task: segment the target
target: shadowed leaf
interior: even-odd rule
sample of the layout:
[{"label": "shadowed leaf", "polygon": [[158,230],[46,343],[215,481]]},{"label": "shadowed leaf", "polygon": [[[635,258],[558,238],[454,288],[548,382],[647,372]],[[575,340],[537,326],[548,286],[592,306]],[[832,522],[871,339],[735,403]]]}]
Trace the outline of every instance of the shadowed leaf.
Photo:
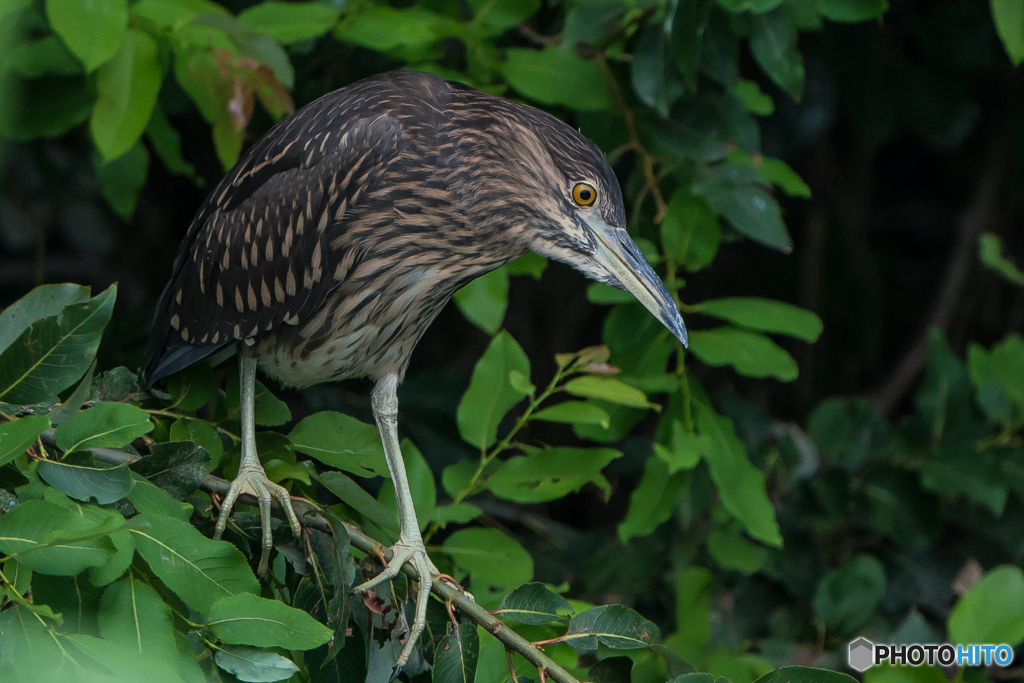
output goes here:
[{"label": "shadowed leaf", "polygon": [[572,618],[564,640],[575,649],[596,650],[599,644],[615,649],[631,649],[642,648],[659,644],[661,637],[659,629],[636,612],[622,605],[615,604],[596,607],[581,613]]},{"label": "shadowed leaf", "polygon": [[517,588],[503,598],[500,608],[499,613],[502,618],[524,624],[533,625],[544,624],[565,619],[563,615],[559,614],[559,610],[573,612],[572,607],[565,599],[549,590],[542,583],[529,583]]}]

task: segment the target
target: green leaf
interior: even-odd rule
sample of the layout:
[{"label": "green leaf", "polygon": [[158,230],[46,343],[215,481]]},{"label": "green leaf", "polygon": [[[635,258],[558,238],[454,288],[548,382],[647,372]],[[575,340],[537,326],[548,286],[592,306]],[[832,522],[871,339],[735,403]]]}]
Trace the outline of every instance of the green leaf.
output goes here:
[{"label": "green leaf", "polygon": [[457,410],[457,421],[460,434],[465,441],[480,448],[488,448],[497,441],[497,429],[502,419],[508,411],[522,400],[523,395],[512,387],[509,380],[510,371],[516,370],[529,378],[530,372],[529,360],[517,342],[505,331],[495,336],[475,367],[467,390],[462,397]]},{"label": "green leaf", "polygon": [[815,592],[813,603],[815,613],[830,631],[835,631],[837,636],[851,636],[859,631],[873,616],[879,603],[885,594],[886,578],[884,569],[878,559],[871,555],[861,554],[842,567],[831,571],[822,578]]},{"label": "green leaf", "polygon": [[533,252],[528,252],[527,254],[507,264],[505,268],[510,276],[528,275],[534,279],[539,281],[548,264],[548,260],[541,256]]},{"label": "green leaf", "polygon": [[[216,379],[212,367],[207,363],[200,362],[170,376],[167,382],[168,391],[173,399],[172,407],[178,412],[193,414],[208,403],[217,389]],[[231,373],[229,380],[226,384],[225,391],[231,398],[233,408],[237,408],[238,384],[237,373]],[[274,396],[270,395],[272,401]]]},{"label": "green leaf", "polygon": [[495,529],[471,528],[456,531],[445,540],[442,551],[451,557],[455,564],[467,571],[471,577],[473,593],[479,603],[488,608],[496,607],[497,596],[533,579],[534,567],[533,559],[525,549],[514,539]]},{"label": "green leaf", "polygon": [[106,505],[124,498],[135,485],[127,465],[103,468],[65,462],[44,461],[40,463],[37,472],[41,478],[59,491],[72,498],[86,502],[94,497],[99,505]]},{"label": "green leaf", "polygon": [[667,464],[670,474],[694,468],[710,447],[709,438],[705,435],[687,434],[682,424],[677,420],[673,420],[671,432],[671,446],[667,447],[659,443],[654,444],[655,456]]},{"label": "green leaf", "polygon": [[101,636],[142,656],[154,664],[173,665],[178,657],[174,639],[171,610],[155,590],[129,573],[125,578],[112,584],[105,590],[99,606],[98,620]]},{"label": "green leaf", "polygon": [[131,219],[134,213],[139,195],[145,184],[149,167],[149,153],[142,144],[136,143],[128,151],[112,161],[102,164],[97,155],[97,178],[100,182],[101,192],[114,212],[127,222]]},{"label": "green leaf", "polygon": [[180,27],[203,14],[216,13],[226,14],[229,10],[210,0],[140,0],[131,7],[132,15],[153,23],[162,28],[171,28]]},{"label": "green leaf", "polygon": [[782,4],[782,0],[718,0],[718,4],[728,11],[734,13],[739,13],[749,11],[756,14],[764,13],[772,10]]},{"label": "green leaf", "polygon": [[[889,8],[888,0],[818,0],[816,8],[821,15],[832,21],[850,23],[858,23],[881,17]],[[994,0],[998,4],[999,0]]]},{"label": "green leaf", "polygon": [[765,475],[748,460],[744,444],[736,435],[732,422],[729,418],[716,415],[711,408],[700,404],[697,411],[698,432],[710,439],[705,458],[718,489],[723,505],[733,517],[743,524],[748,534],[772,546],[782,547],[782,539],[775,516],[775,510],[766,493]]},{"label": "green leaf", "polygon": [[676,581],[675,602],[675,610],[678,635],[674,639],[674,644],[681,642],[685,649],[680,654],[685,657],[701,651],[710,640],[711,632],[710,602],[714,576],[708,569],[700,567],[690,567],[680,573]]},{"label": "green leaf", "polygon": [[1024,59],[1024,7],[1021,3],[1014,0],[989,0],[993,17],[999,37],[1014,66],[1019,66]]},{"label": "green leaf", "polygon": [[651,22],[644,29],[634,53],[631,67],[633,87],[635,92],[643,103],[657,111],[664,118],[668,118],[670,108],[684,91],[684,86],[678,79],[672,53],[671,39],[660,22]]},{"label": "green leaf", "polygon": [[731,92],[743,102],[745,108],[751,113],[758,116],[770,116],[774,111],[774,102],[771,97],[763,92],[755,81],[740,79],[733,85]]},{"label": "green leaf", "polygon": [[617,603],[593,608],[580,613],[571,619],[564,641],[575,649],[596,650],[599,644],[615,649],[636,649],[660,644],[661,636],[658,627],[633,610]]},{"label": "green leaf", "polygon": [[609,401],[615,404],[639,408],[651,408],[657,405],[650,402],[642,391],[615,378],[589,375],[575,378],[566,383],[565,392],[578,396]]},{"label": "green leaf", "polygon": [[92,363],[103,331],[111,316],[117,287],[112,285],[108,290],[87,302],[68,305],[57,315],[31,324],[0,356],[0,400],[9,403],[27,405],[41,402],[70,386],[86,372]]},{"label": "green leaf", "polygon": [[261,382],[257,379],[255,393],[254,419],[257,426],[282,426],[291,420],[291,413],[286,403],[278,398]]},{"label": "green leaf", "polygon": [[565,619],[559,612],[564,611],[570,612],[574,611],[568,601],[559,595],[551,591],[541,583],[527,583],[517,588],[503,598],[498,614],[505,619],[526,625],[541,625]]},{"label": "green leaf", "polygon": [[384,5],[366,5],[354,19],[343,22],[336,33],[338,38],[378,51],[388,51],[398,47],[413,48],[430,44],[439,38],[444,33],[439,30],[442,17],[422,7],[410,7],[400,10]]},{"label": "green leaf", "polygon": [[509,276],[507,268],[498,268],[470,282],[455,293],[453,298],[458,308],[470,322],[491,335],[495,334],[501,327],[508,304]]},{"label": "green leaf", "polygon": [[689,350],[701,360],[709,365],[719,367],[731,364],[740,375],[761,378],[770,376],[786,382],[796,379],[798,372],[797,364],[790,355],[765,335],[727,326],[707,330],[691,331]]},{"label": "green leaf", "polygon": [[376,500],[361,487],[348,477],[338,472],[328,472],[321,473],[318,477],[320,482],[345,503],[383,529],[395,532],[399,530],[396,516],[385,506]]},{"label": "green leaf", "polygon": [[150,455],[134,461],[130,466],[133,471],[145,477],[177,500],[184,500],[199,487],[205,477],[209,474],[211,459],[209,453],[190,442],[167,442],[153,445]]},{"label": "green leaf", "polygon": [[93,586],[100,587],[105,586],[123,576],[134,559],[135,553],[135,546],[134,539],[128,530],[122,529],[111,533],[109,538],[115,549],[115,554],[103,565],[88,569],[88,580]]},{"label": "green leaf", "polygon": [[739,571],[748,575],[753,574],[761,568],[766,558],[766,552],[764,548],[746,539],[738,534],[715,529],[709,533],[707,541],[708,552],[722,568]]},{"label": "green leaf", "polygon": [[60,314],[68,305],[87,302],[90,297],[89,287],[71,284],[41,285],[33,289],[26,295],[0,312],[0,353],[6,351],[34,322]]},{"label": "green leaf", "polygon": [[756,297],[731,297],[704,301],[690,308],[695,312],[726,320],[744,328],[792,336],[810,342],[816,342],[823,329],[822,322],[816,314],[784,302]]},{"label": "green leaf", "polygon": [[139,513],[148,513],[161,516],[172,517],[186,522],[191,518],[192,505],[178,501],[165,491],[152,483],[143,476],[133,472],[132,474],[135,485],[128,495],[128,499]]},{"label": "green leaf", "polygon": [[119,157],[135,145],[146,128],[159,91],[163,75],[156,41],[146,32],[132,28],[128,33],[116,55],[97,72],[96,83],[97,99],[90,122],[90,129],[94,141],[105,162],[109,162]]},{"label": "green leaf", "polygon": [[552,501],[578,490],[588,483],[593,483],[604,492],[606,500],[611,496],[611,486],[600,472],[613,460],[623,455],[617,450],[593,448],[549,448],[524,456],[517,456],[502,462],[499,468],[487,477],[487,487],[496,495],[502,498],[523,503]]},{"label": "green leaf", "polygon": [[873,454],[884,448],[889,436],[888,423],[874,401],[864,398],[832,398],[821,401],[808,420],[807,433],[822,455],[831,462],[848,468],[862,464]]},{"label": "green leaf", "polygon": [[856,679],[849,675],[844,673],[823,669],[800,666],[785,666],[777,669],[758,678],[754,683],[856,683]]},{"label": "green leaf", "polygon": [[[1003,255],[1004,247],[1002,239],[997,235],[990,233],[983,233],[979,239],[979,258],[985,266],[995,271],[1008,281],[1024,287],[1024,273],[1012,262]],[[1022,24],[1024,24],[1024,9],[1020,9],[1022,16]],[[1024,43],[1024,25],[1022,27],[1022,43]],[[1022,59],[1024,59],[1024,44],[1022,44]]]},{"label": "green leaf", "polygon": [[726,199],[723,209],[723,215],[738,232],[760,243],[787,253],[792,250],[792,241],[782,220],[778,202],[759,187],[737,187]]},{"label": "green leaf", "polygon": [[781,8],[765,14],[755,14],[750,18],[752,33],[750,41],[751,50],[755,59],[768,76],[795,99],[799,99],[803,95],[805,74],[802,56],[797,48],[797,31],[787,13]]},{"label": "green leaf", "polygon": [[210,470],[215,469],[224,451],[223,442],[215,427],[209,422],[199,419],[180,418],[170,425],[169,436],[171,442],[188,441],[206,450],[211,455]]},{"label": "green leaf", "polygon": [[476,625],[467,621],[453,624],[449,621],[447,634],[439,641],[435,653],[431,683],[472,683],[475,679],[480,647],[479,637]]},{"label": "green leaf", "polygon": [[9,512],[0,517],[0,552],[16,557],[22,565],[39,573],[62,576],[72,576],[80,573],[87,568],[105,564],[113,554],[113,547],[107,538],[87,538],[111,530],[108,521],[98,524],[86,517],[76,514],[67,508],[48,501],[31,500],[22,503]]},{"label": "green leaf", "polygon": [[571,51],[554,47],[539,51],[527,48],[511,48],[507,50],[507,59],[501,67],[502,75],[520,93],[540,103],[563,105],[578,111],[603,110],[612,109],[613,103],[604,74],[596,61],[583,59]]},{"label": "green leaf", "polygon": [[139,554],[145,559],[153,573],[189,607],[202,614],[207,614],[215,602],[223,597],[245,592],[258,593],[259,585],[244,556],[235,546],[227,542],[209,540],[188,523],[167,517],[144,514],[136,518],[149,526],[131,529]]},{"label": "green leaf", "polygon": [[205,181],[198,176],[193,165],[184,159],[182,148],[181,136],[168,120],[160,105],[154,107],[152,114],[145,130],[145,134],[153,149],[168,172],[189,178],[200,187],[205,186]]},{"label": "green leaf", "polygon": [[595,404],[583,401],[564,401],[564,402],[545,408],[533,414],[531,419],[568,424],[594,424],[607,428],[610,424],[610,419],[607,412]]},{"label": "green leaf", "polygon": [[238,680],[248,683],[271,683],[288,679],[299,671],[298,667],[290,660],[275,653],[250,647],[234,647],[228,646],[217,651],[215,659],[218,667],[235,676]]},{"label": "green leaf", "polygon": [[318,2],[284,2],[277,0],[268,0],[245,10],[239,15],[239,19],[252,30],[266,34],[283,44],[289,44],[319,37],[331,29],[338,19],[338,10],[326,4]]},{"label": "green leaf", "polygon": [[0,466],[5,465],[25,453],[28,448],[34,444],[39,436],[50,427],[50,422],[46,417],[35,415],[30,415],[10,422],[0,423]]},{"label": "green leaf", "polygon": [[671,26],[671,41],[672,55],[675,65],[690,91],[696,92],[698,88],[698,76],[703,44],[703,37],[714,2],[710,0],[692,0],[676,6]]},{"label": "green leaf", "polygon": [[69,421],[57,427],[55,432],[56,446],[66,453],[100,447],[118,448],[127,445],[136,438],[152,431],[153,425],[146,411],[134,405],[123,403],[104,402],[82,411]]},{"label": "green leaf", "polygon": [[990,571],[958,601],[949,618],[948,630],[951,641],[958,644],[991,643],[1005,643],[1014,648],[1024,640],[1024,573],[1018,566],[1004,565]]},{"label": "green leaf", "polygon": [[298,423],[289,435],[296,451],[306,454],[334,468],[348,471],[362,477],[389,476],[380,436],[376,427],[339,413],[325,411],[308,416]]},{"label": "green leaf", "polygon": [[128,0],[46,0],[46,12],[52,26],[69,48],[81,61],[87,71],[92,71],[115,55],[125,39],[128,22]]},{"label": "green leaf", "polygon": [[798,174],[787,164],[781,160],[769,157],[761,157],[760,170],[766,181],[782,189],[789,196],[794,197],[811,198],[811,189]]},{"label": "green leaf", "polygon": [[569,49],[575,49],[579,43],[596,43],[610,36],[618,27],[620,21],[626,13],[628,6],[619,0],[589,0],[585,2],[577,2],[568,6],[564,24],[563,45]]},{"label": "green leaf", "polygon": [[468,0],[468,3],[474,14],[474,19],[499,29],[507,29],[517,26],[539,10],[541,5],[540,0]]},{"label": "green leaf", "polygon": [[1024,406],[1024,341],[1019,334],[1014,333],[1009,335],[989,351],[974,342],[969,346],[968,362],[972,384],[980,391],[990,384],[997,385],[1009,399],[1019,406]]},{"label": "green leaf", "polygon": [[666,464],[660,458],[652,457],[647,460],[641,481],[631,494],[629,507],[625,518],[616,528],[620,542],[625,543],[632,538],[645,536],[653,532],[656,528],[669,519],[679,502],[684,480],[682,475],[670,475]]},{"label": "green leaf", "polygon": [[332,637],[333,632],[304,612],[293,608],[279,601],[266,599],[247,593],[242,593],[219,599],[211,608],[208,615],[208,625],[219,640],[226,643],[249,645],[260,647],[279,647],[290,650],[308,650],[324,644]]},{"label": "green leaf", "polygon": [[54,34],[43,38],[24,43],[10,52],[6,62],[6,67],[11,73],[15,73],[28,79],[39,78],[50,74],[57,75],[74,75],[82,73],[82,66],[79,62]]}]

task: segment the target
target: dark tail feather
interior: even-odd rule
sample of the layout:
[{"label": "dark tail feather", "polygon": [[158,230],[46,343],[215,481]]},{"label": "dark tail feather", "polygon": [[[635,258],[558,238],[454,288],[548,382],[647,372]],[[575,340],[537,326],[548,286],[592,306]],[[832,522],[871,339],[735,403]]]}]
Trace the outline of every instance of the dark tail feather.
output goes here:
[{"label": "dark tail feather", "polygon": [[146,366],[144,376],[144,388],[148,390],[159,380],[175,373],[191,365],[203,360],[232,345],[237,342],[233,340],[227,343],[201,346],[190,344],[183,341],[173,347],[169,345],[161,353],[150,358]]}]

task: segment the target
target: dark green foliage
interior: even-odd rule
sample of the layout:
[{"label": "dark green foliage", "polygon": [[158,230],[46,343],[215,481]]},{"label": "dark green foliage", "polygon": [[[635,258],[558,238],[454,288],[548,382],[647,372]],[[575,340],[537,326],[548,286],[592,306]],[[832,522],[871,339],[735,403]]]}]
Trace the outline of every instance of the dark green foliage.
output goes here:
[{"label": "dark green foliage", "polygon": [[[208,187],[263,130],[301,104],[382,68],[419,68],[548,109],[593,138],[620,172],[632,236],[678,298],[692,328],[688,353],[630,297],[601,284],[586,290],[593,307],[607,307],[600,346],[573,353],[565,335],[547,342],[545,323],[516,311],[524,285],[567,296],[557,311],[593,345],[600,330],[574,311],[584,303],[539,256],[527,255],[456,293],[455,304],[481,341],[476,356],[459,355],[464,377],[411,372],[403,398],[403,447],[416,510],[436,564],[575,677],[600,683],[844,683],[839,672],[788,665],[798,661],[841,670],[848,640],[1024,642],[1021,527],[1024,523],[1024,344],[1018,336],[931,333],[927,367],[906,404],[893,411],[839,388],[837,367],[821,370],[802,407],[764,410],[746,399],[798,383],[813,359],[806,344],[877,334],[879,313],[849,311],[825,331],[817,314],[771,298],[799,266],[750,254],[812,249],[811,227],[791,238],[797,206],[812,190],[779,155],[796,164],[798,146],[839,109],[847,112],[859,152],[877,149],[904,128],[935,150],[958,149],[974,132],[980,114],[965,84],[994,63],[999,38],[1014,64],[1024,59],[1024,25],[1015,0],[991,0],[982,24],[949,18],[966,5],[948,2],[927,13],[904,2],[886,17],[921,25],[910,51],[933,55],[928,67],[903,56],[864,60],[865,27],[829,24],[875,22],[889,9],[886,0],[564,0],[217,2],[209,0],[0,0],[0,151],[18,164],[6,184],[49,183],[69,241],[93,264],[108,255],[115,223],[164,230],[144,195],[167,183],[182,231]],[[35,289],[0,313],[0,681],[277,681],[337,683],[387,681],[409,618],[410,585],[403,576],[364,601],[350,592],[373,562],[350,547],[349,521],[387,545],[396,539],[395,503],[376,427],[351,394],[315,389],[300,395],[257,386],[258,448],[270,477],[320,505],[331,533],[309,530],[296,542],[277,524],[271,576],[261,585],[252,570],[258,519],[242,505],[222,543],[208,540],[216,513],[206,476],[233,476],[238,464],[238,376],[232,365],[199,364],[169,379],[166,391],[142,392],[135,377],[146,316],[136,282],[121,283],[124,310],[113,311],[118,290],[54,284]],[[432,601],[425,638],[402,679],[451,683],[539,680],[537,670],[485,631]],[[1024,281],[1010,254],[1020,240],[986,233],[978,244],[981,264],[1014,286]],[[871,277],[855,216],[842,255],[859,279],[827,281],[844,295]],[[857,214],[843,177],[805,172],[816,193],[840,194],[824,212]],[[112,212],[91,220],[63,178],[72,165]],[[4,190],[0,202],[4,244],[34,224],[18,221],[24,197]],[[941,679],[938,670],[874,669],[868,683]],[[974,42],[952,42],[940,27],[964,24],[979,34]],[[986,673],[969,669],[961,679],[981,683]],[[1019,129],[1019,116],[989,127]]]}]

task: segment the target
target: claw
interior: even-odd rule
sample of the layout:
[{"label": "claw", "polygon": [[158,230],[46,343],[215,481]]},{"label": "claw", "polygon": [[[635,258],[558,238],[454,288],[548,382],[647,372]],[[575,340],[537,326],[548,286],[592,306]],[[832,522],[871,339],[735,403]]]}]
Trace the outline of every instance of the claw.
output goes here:
[{"label": "claw", "polygon": [[276,500],[284,510],[293,533],[297,537],[301,536],[301,526],[292,507],[290,494],[286,489],[269,480],[260,465],[253,468],[244,468],[240,470],[223,501],[213,539],[220,540],[225,529],[232,510],[240,494],[247,493],[257,498],[261,517],[262,539],[262,553],[257,575],[263,576],[268,572],[269,554],[273,546],[271,523],[271,501]]},{"label": "claw", "polygon": [[402,651],[397,661],[395,678],[409,660],[418,639],[426,626],[426,614],[431,586],[440,573],[430,560],[422,543],[419,539],[412,541],[400,539],[392,549],[393,553],[392,558],[386,565],[382,572],[354,589],[358,593],[365,594],[374,587],[397,576],[403,565],[409,562],[418,574],[418,586],[415,617]]}]

